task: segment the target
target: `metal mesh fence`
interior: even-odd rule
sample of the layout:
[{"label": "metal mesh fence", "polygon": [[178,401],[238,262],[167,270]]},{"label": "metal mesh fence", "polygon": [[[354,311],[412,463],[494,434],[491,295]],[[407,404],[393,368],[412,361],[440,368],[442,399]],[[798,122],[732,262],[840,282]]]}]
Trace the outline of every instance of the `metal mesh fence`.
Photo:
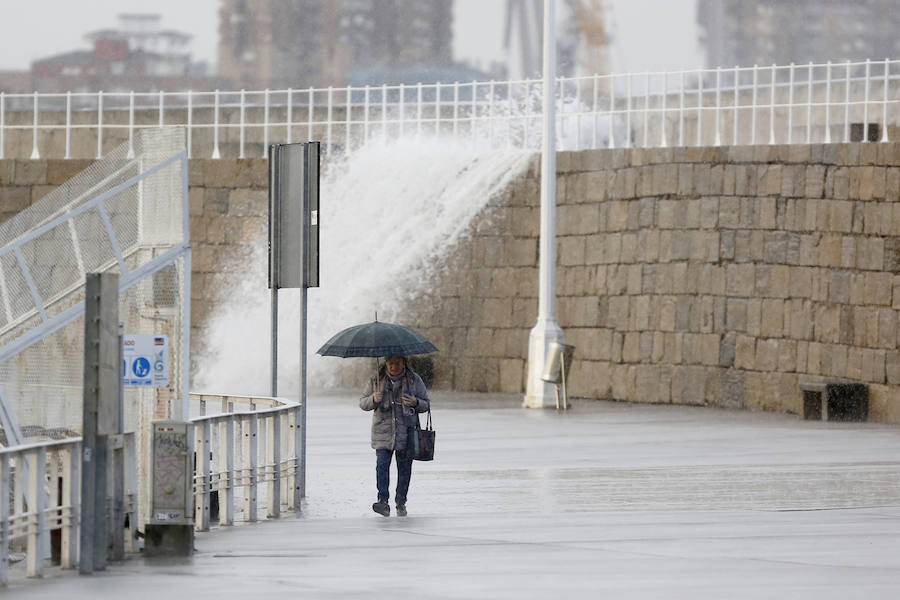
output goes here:
[{"label": "metal mesh fence", "polygon": [[170,415],[171,399],[181,391],[182,357],[187,331],[184,290],[189,289],[189,268],[186,214],[186,164],[183,130],[143,131],[134,146],[134,157],[126,143],[0,227],[0,415],[3,419],[0,444],[81,435],[84,326],[83,311],[85,273],[114,272],[120,275],[120,319],[125,333],[169,335],[171,363],[169,388],[125,388],[125,430],[138,429],[142,419]]}]

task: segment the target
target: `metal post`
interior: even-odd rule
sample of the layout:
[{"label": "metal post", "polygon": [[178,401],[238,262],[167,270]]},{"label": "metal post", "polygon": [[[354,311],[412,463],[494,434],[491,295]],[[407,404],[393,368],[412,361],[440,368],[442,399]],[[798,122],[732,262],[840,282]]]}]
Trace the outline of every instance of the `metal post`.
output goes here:
[{"label": "metal post", "polygon": [[[832,80],[832,64],[830,60],[827,62],[826,87],[825,112],[825,134],[824,143],[831,144],[830,123],[831,86]],[[774,64],[773,66],[773,73],[774,71]]]},{"label": "metal post", "polygon": [[698,84],[698,93],[697,116],[697,146],[702,146],[702,128],[703,106],[703,71],[699,71]]},{"label": "metal post", "polygon": [[293,92],[292,88],[288,88],[286,95],[286,100],[287,104],[286,111],[286,141],[288,144],[292,143],[292,124],[293,116],[292,114]]},{"label": "metal post", "polygon": [[348,86],[346,90],[345,125],[345,133],[344,156],[350,153],[351,128],[352,106],[352,87]]},{"label": "metal post", "polygon": [[219,95],[219,91],[217,88],[214,93],[214,120],[213,129],[214,141],[213,139],[214,146],[211,159],[220,159],[219,136],[219,104],[220,100]]},{"label": "metal post", "polygon": [[262,158],[266,158],[268,153],[269,139],[269,120],[270,98],[270,93],[268,87],[264,91],[264,113],[263,136]]},{"label": "metal post", "polygon": [[870,83],[871,67],[871,60],[866,58],[865,69],[864,92],[864,108],[863,129],[862,140],[864,143],[868,143],[869,117]]},{"label": "metal post", "polygon": [[459,82],[454,82],[453,93],[453,138],[456,139],[458,132],[459,104]]},{"label": "metal post", "polygon": [[882,135],[881,142],[888,142],[888,100],[889,74],[890,62],[887,57],[884,62],[884,84],[882,131]]},{"label": "metal post", "polygon": [[270,389],[272,397],[277,397],[278,393],[277,382],[278,350],[278,288],[274,286],[270,290],[270,329],[271,333],[270,338]]},{"label": "metal post", "polygon": [[[225,478],[224,511],[222,509],[220,493],[220,525],[233,525],[234,519],[234,489],[236,485],[234,466],[235,420],[235,416],[230,414],[224,424],[225,428],[225,435],[220,437],[220,456],[224,457],[224,470],[223,477]],[[226,412],[233,412],[233,409]],[[220,465],[220,472],[223,467]]]},{"label": "metal post", "polygon": [[715,133],[714,146],[721,146],[720,122],[721,120],[720,114],[721,104],[721,67],[717,67],[716,72],[716,90],[715,97],[716,101],[715,112]]},{"label": "metal post", "polygon": [[666,125],[667,123],[667,90],[668,78],[667,73],[662,73],[663,84],[661,118],[660,117],[661,127],[661,136],[660,147],[667,147]]},{"label": "metal post", "polygon": [[548,384],[541,379],[547,357],[547,350],[551,342],[564,343],[564,334],[556,321],[555,290],[556,242],[556,166],[555,133],[555,104],[554,91],[556,62],[555,33],[555,0],[544,0],[543,45],[543,114],[541,172],[541,204],[539,270],[540,290],[537,322],[530,333],[527,389],[524,403],[526,407],[542,408],[552,404],[553,392]]},{"label": "metal post", "polygon": [[245,111],[246,107],[245,96],[245,90],[241,88],[240,95],[239,118],[240,118],[239,127],[239,158],[245,158],[244,148],[245,144]]},{"label": "metal post", "polygon": [[734,69],[734,84],[733,88],[734,100],[734,110],[733,133],[732,144],[737,146],[739,137],[739,83],[740,71],[738,66],[736,65]]},{"label": "metal post", "polygon": [[846,72],[845,89],[844,114],[844,131],[843,142],[847,144],[850,140],[850,118],[849,118],[850,102],[851,69],[849,60],[847,60],[845,68]]},{"label": "metal post", "polygon": [[129,94],[129,118],[128,135],[129,147],[127,155],[128,159],[134,158],[134,107],[134,90],[131,90]]},{"label": "metal post", "polygon": [[308,365],[307,354],[308,320],[307,321],[308,289],[304,284],[301,288],[301,303],[302,307],[300,325],[300,350],[299,354],[300,364],[300,442],[299,492],[301,498],[306,498],[306,466],[307,454],[306,450],[307,442],[307,369]]},{"label": "metal post", "polygon": [[650,91],[650,74],[648,71],[645,75],[645,91],[644,100],[643,123],[643,142],[642,146],[647,149],[648,145],[649,115]]},{"label": "metal post", "polygon": [[187,157],[191,159],[192,153],[192,128],[193,110],[193,94],[191,90],[188,91],[187,105],[186,146]]},{"label": "metal post", "polygon": [[609,102],[608,135],[608,148],[611,149],[615,148],[615,131],[614,126],[615,112],[615,76],[611,74],[609,76],[610,89]]},{"label": "metal post", "polygon": [[[70,151],[71,145],[71,129],[72,125],[71,118],[71,91],[67,91],[66,98],[66,117],[65,140],[65,159],[70,159],[71,155]],[[2,151],[0,151],[0,157],[2,157]]]},{"label": "metal post", "polygon": [[363,144],[367,144],[369,137],[370,96],[370,86],[366,85],[364,88],[364,127]]},{"label": "metal post", "polygon": [[404,84],[400,83],[399,88],[399,138],[402,138],[404,135],[405,121],[405,91]]},{"label": "metal post", "polygon": [[807,97],[807,122],[806,143],[811,144],[812,115],[813,95],[813,64],[811,61],[808,66],[808,71],[807,88],[808,92]]},{"label": "metal post", "polygon": [[795,66],[792,61],[789,66],[788,112],[787,129],[787,144],[792,144],[793,117],[794,99],[795,75]]},{"label": "metal post", "polygon": [[271,413],[269,417],[271,421],[268,428],[267,445],[267,462],[272,465],[272,474],[268,486],[268,499],[267,516],[270,518],[278,518],[280,515],[281,493],[281,413]]},{"label": "metal post", "polygon": [[[27,573],[29,577],[42,577],[44,558],[40,548],[40,539],[47,527],[46,511],[47,495],[45,488],[46,464],[46,446],[41,446],[29,453],[33,458],[33,462],[30,467],[30,474],[28,490],[28,510],[35,514],[30,520],[29,532],[27,536]],[[1,492],[7,495],[7,488]]]},{"label": "metal post", "polygon": [[422,104],[423,100],[422,89],[422,85],[420,81],[417,85],[417,108],[416,112],[417,118],[416,136],[419,137],[421,134],[423,113],[422,112]]},{"label": "metal post", "polygon": [[10,466],[9,461],[9,455],[5,454],[0,454],[0,488],[3,492],[0,495],[0,586],[5,586],[8,582],[9,547],[10,529],[9,521],[10,511],[10,506],[9,504],[10,494],[6,492],[11,488]]},{"label": "metal post", "polygon": [[769,144],[773,146],[776,142],[775,131],[775,115],[776,93],[776,87],[777,73],[776,66],[774,63],[771,68],[770,93],[770,116],[769,123],[770,127],[769,132]]},{"label": "metal post", "polygon": [[102,158],[103,134],[103,92],[102,90],[98,92],[98,119],[97,150],[97,154],[96,158],[98,159]]},{"label": "metal post", "polygon": [[756,146],[757,140],[757,117],[758,95],[758,65],[754,64],[753,69],[752,97],[751,130],[751,144]]},{"label": "metal post", "polygon": [[158,126],[163,128],[164,122],[164,92],[160,90],[159,94],[158,105]]},{"label": "metal post", "polygon": [[470,114],[470,138],[474,141],[476,134],[476,126],[477,104],[477,84],[475,80],[471,82],[472,88]]},{"label": "metal post", "polygon": [[36,90],[33,94],[33,147],[30,159],[35,160],[41,158],[38,149],[38,138],[39,104],[38,93]]},{"label": "metal post", "polygon": [[381,105],[382,141],[386,143],[388,139],[387,116],[387,85],[383,83],[381,90]]},{"label": "metal post", "polygon": [[332,152],[332,131],[333,109],[333,88],[329,85],[327,92],[327,125],[326,146],[328,155],[330,156]]}]

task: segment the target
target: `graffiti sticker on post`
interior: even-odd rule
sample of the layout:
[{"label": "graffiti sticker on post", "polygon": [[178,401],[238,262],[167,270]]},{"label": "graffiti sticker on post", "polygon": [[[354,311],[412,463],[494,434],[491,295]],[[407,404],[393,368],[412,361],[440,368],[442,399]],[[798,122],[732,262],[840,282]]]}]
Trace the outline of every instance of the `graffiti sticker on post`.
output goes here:
[{"label": "graffiti sticker on post", "polygon": [[124,386],[136,386],[169,387],[169,340],[168,335],[141,334],[123,334],[123,362],[122,366],[123,382]]}]

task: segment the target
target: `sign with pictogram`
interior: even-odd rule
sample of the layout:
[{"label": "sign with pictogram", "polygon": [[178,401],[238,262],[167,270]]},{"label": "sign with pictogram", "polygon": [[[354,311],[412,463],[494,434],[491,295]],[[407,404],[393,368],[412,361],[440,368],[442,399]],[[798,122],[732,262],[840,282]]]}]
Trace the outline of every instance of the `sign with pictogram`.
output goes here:
[{"label": "sign with pictogram", "polygon": [[122,367],[123,385],[129,386],[169,387],[169,340],[168,335],[147,334],[123,334],[123,360]]}]

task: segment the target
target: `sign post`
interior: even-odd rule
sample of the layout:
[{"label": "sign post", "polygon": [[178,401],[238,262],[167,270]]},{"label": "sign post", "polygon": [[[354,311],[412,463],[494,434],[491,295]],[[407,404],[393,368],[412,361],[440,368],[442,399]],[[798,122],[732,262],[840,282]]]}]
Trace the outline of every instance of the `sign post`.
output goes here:
[{"label": "sign post", "polygon": [[301,288],[300,351],[300,422],[295,424],[295,445],[300,456],[294,487],[294,505],[299,510],[301,497],[305,497],[306,467],[307,365],[307,288],[319,286],[319,141],[294,144],[277,144],[269,146],[269,266],[268,281],[271,294],[271,395],[277,396],[277,355],[278,289],[283,288]]}]

